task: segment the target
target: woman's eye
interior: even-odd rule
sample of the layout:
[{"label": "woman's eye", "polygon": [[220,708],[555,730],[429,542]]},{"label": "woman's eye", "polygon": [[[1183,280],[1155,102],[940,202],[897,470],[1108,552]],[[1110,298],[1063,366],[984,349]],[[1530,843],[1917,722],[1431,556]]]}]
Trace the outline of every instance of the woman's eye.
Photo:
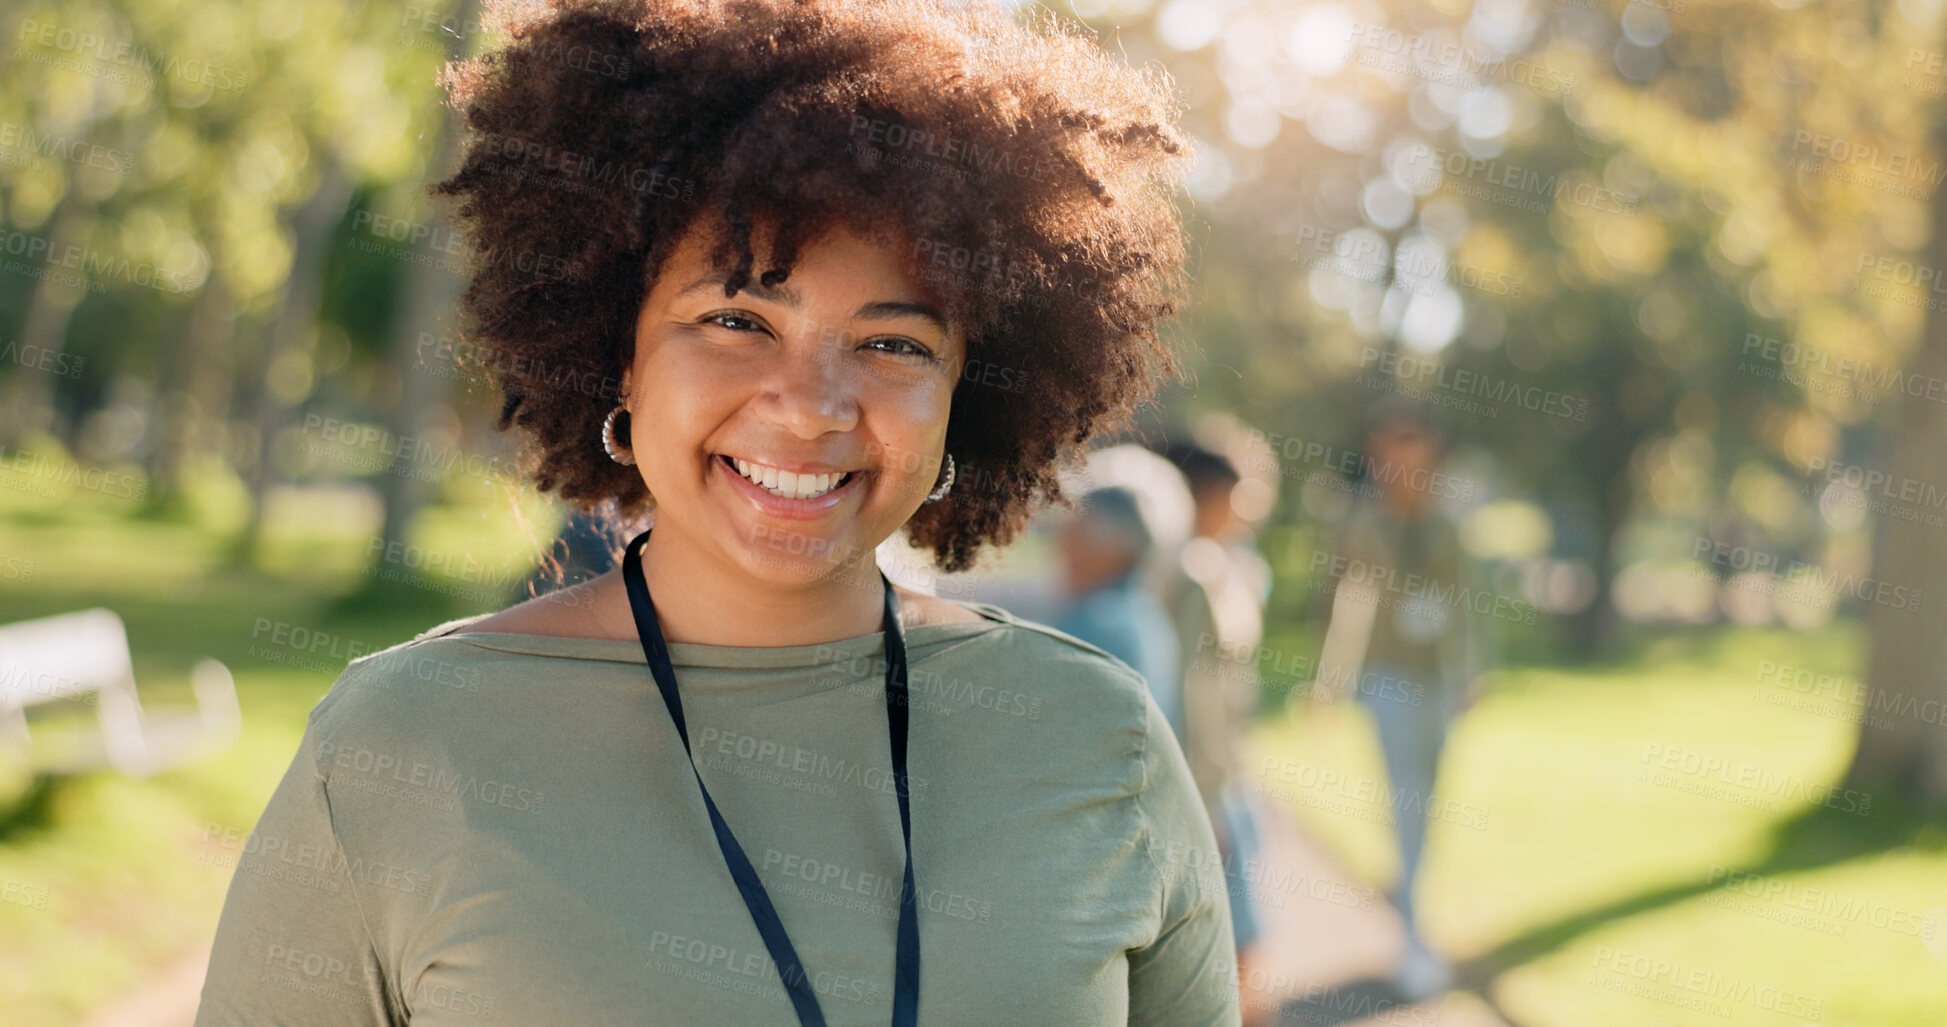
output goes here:
[{"label": "woman's eye", "polygon": [[754,319],[735,313],[726,312],[709,315],[703,319],[702,323],[718,325],[737,331],[757,330],[761,327]]},{"label": "woman's eye", "polygon": [[913,340],[901,337],[880,337],[867,340],[866,346],[878,346],[883,344],[888,352],[931,358],[933,354],[930,350]]}]

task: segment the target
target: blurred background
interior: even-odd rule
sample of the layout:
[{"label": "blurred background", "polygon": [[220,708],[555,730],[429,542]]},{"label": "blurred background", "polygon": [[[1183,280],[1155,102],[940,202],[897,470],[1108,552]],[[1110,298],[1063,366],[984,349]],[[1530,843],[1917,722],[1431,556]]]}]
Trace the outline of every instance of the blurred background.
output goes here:
[{"label": "blurred background", "polygon": [[[1166,681],[1258,934],[1238,968],[1253,1023],[1933,1025],[1947,1022],[1947,199],[1947,21],[1938,2],[1606,0],[1077,0],[1054,8],[1098,31],[1104,46],[1174,76],[1197,147],[1183,208],[1195,245],[1194,302],[1175,330],[1194,377],[1155,404],[1126,460],[1095,462],[1077,491],[1116,490],[1045,523],[979,574],[922,583],[1089,633],[1163,616],[1178,627],[1151,683]],[[434,79],[441,61],[495,45],[472,4],[16,0],[0,16],[0,626],[0,751],[0,1020],[19,1025],[188,1023],[229,874],[316,701],[349,660],[520,598],[563,524],[562,508],[520,481],[493,394],[453,324],[468,249],[424,197],[458,145]],[[1178,601],[1203,596],[1202,628]]]}]

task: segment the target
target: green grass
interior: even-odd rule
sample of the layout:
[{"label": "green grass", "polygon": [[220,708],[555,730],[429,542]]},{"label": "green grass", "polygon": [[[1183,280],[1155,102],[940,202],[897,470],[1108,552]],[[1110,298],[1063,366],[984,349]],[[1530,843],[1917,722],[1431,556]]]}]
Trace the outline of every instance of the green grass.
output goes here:
[{"label": "green grass", "polygon": [[[202,487],[197,509],[141,517],[135,503],[69,487],[48,498],[17,487],[0,487],[0,556],[31,563],[32,577],[0,580],[0,623],[101,605],[115,609],[128,627],[141,699],[151,709],[191,703],[188,669],[204,655],[224,660],[236,678],[244,725],[237,742],[223,750],[142,780],[105,772],[62,778],[16,799],[0,829],[0,1019],[14,1027],[74,1023],[89,1010],[133,990],[168,963],[208,941],[215,927],[238,848],[233,838],[246,836],[295,752],[307,714],[350,656],[396,644],[443,620],[506,605],[514,596],[501,584],[524,574],[533,552],[502,492],[461,480],[415,528],[413,541],[443,552],[473,555],[486,574],[447,576],[446,590],[379,580],[369,573],[368,546],[378,527],[357,505],[329,495],[281,498],[254,564],[241,567],[228,559],[240,511],[209,497],[239,498],[231,487]],[[327,637],[325,648],[311,653],[277,642],[279,624]],[[554,517],[529,495],[520,502],[536,532],[552,533]],[[93,712],[83,706],[36,728],[51,739]]]},{"label": "green grass", "polygon": [[[1828,793],[1843,774],[1856,739],[1856,725],[1766,701],[1786,691],[1757,675],[1764,661],[1847,675],[1859,664],[1859,638],[1849,625],[1819,634],[1727,630],[1674,637],[1649,645],[1629,667],[1573,673],[1533,668],[1503,671],[1496,690],[1455,725],[1435,792],[1459,811],[1431,826],[1417,895],[1429,940],[1461,963],[1464,975],[1518,1025],[1787,1024],[1937,1025],[1947,1005],[1947,934],[1930,946],[1920,936],[1930,918],[1947,918],[1947,829],[1914,817],[1894,796]],[[1369,719],[1360,707],[1301,708],[1263,725],[1254,742],[1258,759],[1297,760],[1351,781],[1385,779]],[[1374,886],[1389,887],[1398,871],[1386,806],[1336,786],[1292,794],[1286,806],[1352,870]],[[1723,761],[1721,771],[1685,773],[1686,754]]]}]

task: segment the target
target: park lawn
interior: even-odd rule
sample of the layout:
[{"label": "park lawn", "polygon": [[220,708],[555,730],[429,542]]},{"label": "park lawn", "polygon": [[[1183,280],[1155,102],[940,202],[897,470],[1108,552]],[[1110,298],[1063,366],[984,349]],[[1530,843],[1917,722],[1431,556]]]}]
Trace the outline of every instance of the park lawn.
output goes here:
[{"label": "park lawn", "polygon": [[[1777,666],[1848,675],[1860,662],[1857,632],[1844,624],[1825,632],[1718,631],[1658,641],[1623,667],[1581,671],[1521,667],[1497,674],[1496,689],[1458,723],[1443,758],[1418,894],[1426,933],[1516,1024],[1636,1027],[1641,1024],[1938,1025],[1947,1006],[1947,833],[1938,822],[1917,824],[1894,797],[1829,791],[1844,773],[1858,729],[1830,706],[1811,712],[1776,702],[1797,692],[1777,684]],[[1255,767],[1305,765],[1311,788],[1284,787],[1280,800],[1360,878],[1383,889],[1398,874],[1387,806],[1360,782],[1385,780],[1369,719],[1358,706],[1300,708],[1264,723],[1254,739]]]},{"label": "park lawn", "polygon": [[[209,942],[239,849],[296,750],[307,714],[350,658],[404,641],[441,621],[506,605],[533,549],[501,492],[463,481],[414,525],[413,539],[434,550],[483,555],[450,569],[412,567],[414,584],[377,580],[369,569],[375,510],[347,490],[278,497],[255,567],[229,561],[230,534],[241,521],[231,509],[201,509],[156,520],[134,516],[134,503],[71,488],[52,497],[0,486],[0,555],[32,561],[32,578],[0,580],[0,623],[103,605],[120,613],[128,629],[142,702],[151,710],[190,704],[189,669],[204,655],[224,660],[236,679],[244,725],[233,745],[143,780],[104,771],[62,779],[15,810],[0,832],[0,1022],[13,1027],[75,1023],[88,1011],[134,990],[170,963]],[[44,740],[87,725],[93,707],[79,706],[35,729]],[[523,497],[530,526],[551,538],[554,515]],[[234,491],[219,486],[199,489],[203,504]]]},{"label": "park lawn", "polygon": [[239,699],[246,725],[236,745],[145,780],[101,772],[58,782],[31,826],[16,825],[0,843],[0,878],[34,903],[0,902],[0,1007],[8,1010],[6,1022],[24,1026],[74,1023],[87,1011],[137,986],[168,963],[211,937],[239,847],[224,831],[248,831],[294,753],[307,711],[330,683],[329,675],[272,671],[238,673]]}]

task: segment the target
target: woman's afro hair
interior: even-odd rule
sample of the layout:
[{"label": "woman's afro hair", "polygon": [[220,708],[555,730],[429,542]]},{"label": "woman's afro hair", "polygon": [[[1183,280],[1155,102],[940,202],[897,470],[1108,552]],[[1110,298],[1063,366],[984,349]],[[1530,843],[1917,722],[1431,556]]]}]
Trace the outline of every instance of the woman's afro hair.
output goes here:
[{"label": "woman's afro hair", "polygon": [[1011,542],[1039,503],[1067,503],[1058,479],[1095,437],[1122,429],[1179,363],[1158,329],[1181,305],[1185,246],[1175,203],[1191,148],[1175,123],[1182,106],[1161,68],[1135,69],[1107,55],[1079,25],[1047,15],[1015,15],[990,0],[492,0],[484,22],[509,34],[508,45],[447,67],[441,80],[469,130],[459,168],[433,191],[457,199],[456,218],[474,241],[473,277],[462,301],[468,347],[505,394],[498,428],[525,431],[534,483],[587,512],[601,506],[633,521],[653,508],[640,474],[609,459],[600,443],[603,420],[619,401],[615,383],[633,360],[635,319],[662,260],[693,225],[718,226],[715,260],[730,296],[753,276],[752,225],[776,225],[765,284],[781,282],[800,248],[829,225],[893,227],[913,248],[905,257],[967,339],[967,370],[955,390],[946,441],[959,475],[947,500],[920,507],[906,529],[946,572],[971,567],[983,545]]}]

